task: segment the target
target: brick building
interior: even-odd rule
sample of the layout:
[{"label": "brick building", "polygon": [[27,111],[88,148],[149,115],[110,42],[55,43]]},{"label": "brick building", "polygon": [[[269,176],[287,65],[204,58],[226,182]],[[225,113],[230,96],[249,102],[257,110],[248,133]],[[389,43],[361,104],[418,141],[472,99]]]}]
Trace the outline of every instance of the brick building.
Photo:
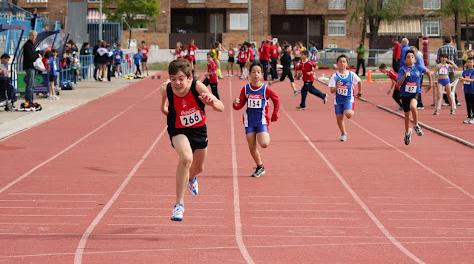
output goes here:
[{"label": "brick building", "polygon": [[[356,48],[360,39],[360,21],[350,22],[352,8],[348,0],[165,0],[161,0],[159,15],[153,24],[142,30],[134,30],[132,38],[138,41],[145,40],[149,43],[157,44],[162,48],[173,48],[177,40],[186,43],[191,39],[195,39],[198,46],[202,48],[209,48],[214,41],[220,41],[226,45],[230,43],[236,44],[248,39],[249,32],[251,32],[251,40],[258,42],[270,35],[282,41],[310,43],[315,43],[318,48],[333,47],[340,47],[352,49]],[[402,19],[389,24],[383,21],[380,26],[379,37],[376,48],[389,48],[392,36],[406,36],[410,38],[410,44],[419,46],[421,34],[427,34],[430,38],[430,50],[434,50],[441,45],[443,36],[454,36],[454,23],[453,18],[441,17],[437,14],[445,0],[413,0],[409,9],[403,11]],[[88,18],[100,18],[98,7],[99,0],[18,0],[18,5],[28,10],[38,8],[39,13],[48,17],[52,20],[60,20],[64,25],[68,2],[87,1]],[[124,31],[122,42],[128,42],[128,33]],[[251,17],[250,27],[248,22],[249,2]],[[462,29],[465,35],[468,29]]]}]

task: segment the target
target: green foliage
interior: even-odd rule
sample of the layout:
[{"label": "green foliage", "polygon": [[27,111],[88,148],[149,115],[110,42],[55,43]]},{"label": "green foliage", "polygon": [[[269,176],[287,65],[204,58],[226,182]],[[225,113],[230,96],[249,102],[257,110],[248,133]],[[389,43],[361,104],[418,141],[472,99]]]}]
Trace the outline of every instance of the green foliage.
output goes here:
[{"label": "green foliage", "polygon": [[[108,20],[115,21],[120,21],[122,18],[125,19],[132,28],[145,27],[149,22],[154,21],[159,14],[160,6],[160,0],[104,0],[104,12],[106,15]],[[141,15],[145,15],[145,18],[141,17]]]}]

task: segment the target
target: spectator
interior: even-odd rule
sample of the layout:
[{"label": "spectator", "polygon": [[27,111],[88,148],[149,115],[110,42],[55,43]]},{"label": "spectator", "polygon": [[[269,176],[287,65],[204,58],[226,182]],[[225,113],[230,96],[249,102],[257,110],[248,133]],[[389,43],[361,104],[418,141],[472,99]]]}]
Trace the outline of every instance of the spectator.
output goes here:
[{"label": "spectator", "polygon": [[401,42],[401,52],[400,63],[400,67],[405,65],[405,59],[406,53],[410,48],[409,44],[409,40],[407,38],[403,38]]},{"label": "spectator", "polygon": [[399,72],[398,71],[400,67],[401,51],[401,46],[398,40],[399,39],[394,39],[393,44],[392,64],[392,68],[393,68],[395,72]]},{"label": "spectator", "polygon": [[142,57],[141,64],[143,72],[144,74],[146,71],[147,76],[149,76],[148,69],[147,61],[148,61],[149,48],[145,41],[142,41],[141,44]]},{"label": "spectator", "polygon": [[30,24],[31,26],[31,30],[35,30],[37,18],[38,17],[37,12],[37,8],[35,8],[31,14]]},{"label": "spectator", "polygon": [[23,69],[26,73],[25,80],[26,84],[25,93],[25,108],[30,108],[33,102],[34,98],[33,88],[35,75],[35,69],[33,65],[34,62],[39,56],[38,52],[35,49],[34,43],[36,39],[37,35],[36,31],[32,30],[29,34],[29,38],[23,46]]},{"label": "spectator", "polygon": [[[444,38],[444,45],[438,49],[437,54],[437,58],[436,62],[439,63],[441,62],[441,58],[440,60],[442,54],[447,54],[448,56],[448,60],[452,61],[453,63],[457,65],[458,63],[458,57],[457,49],[451,45],[452,40],[450,36]],[[455,80],[455,76],[453,68],[449,68],[449,75],[450,83],[453,83]],[[445,104],[449,104],[448,96],[444,93],[443,97]],[[458,102],[457,93],[455,93],[455,99],[456,105],[460,106],[460,103]]]},{"label": "spectator", "polygon": [[88,42],[84,42],[81,47],[80,52],[80,61],[81,67],[80,65],[81,71],[81,76],[83,80],[88,78],[89,71],[88,70],[91,63],[89,55],[91,54],[90,47]]},{"label": "spectator", "polygon": [[97,45],[94,46],[92,51],[93,59],[94,66],[93,77],[98,82],[97,73],[100,69],[100,63],[99,65],[100,56],[97,51],[101,47],[102,43],[102,40],[98,40],[98,41]]},{"label": "spectator", "polygon": [[[365,76],[366,70],[365,61],[365,57],[366,49],[364,46],[364,45],[363,41],[361,41],[359,46],[356,51],[357,53],[357,59],[356,74],[360,76]],[[359,70],[360,66],[362,66],[363,74],[361,75],[359,75]]]},{"label": "spectator", "polygon": [[142,73],[140,69],[141,59],[142,61],[143,56],[141,50],[141,48],[138,48],[137,53],[133,55],[133,57],[134,63],[136,67],[135,78],[141,78]]}]

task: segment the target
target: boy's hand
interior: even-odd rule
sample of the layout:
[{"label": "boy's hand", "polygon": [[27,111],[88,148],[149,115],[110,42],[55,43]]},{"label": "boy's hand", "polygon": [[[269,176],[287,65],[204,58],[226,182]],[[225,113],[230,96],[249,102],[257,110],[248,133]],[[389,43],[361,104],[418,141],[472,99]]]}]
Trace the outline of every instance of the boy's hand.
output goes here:
[{"label": "boy's hand", "polygon": [[338,81],[336,84],[336,88],[340,88],[343,84],[342,81]]},{"label": "boy's hand", "polygon": [[275,114],[272,114],[271,118],[271,122],[276,122],[278,119],[278,115],[274,113]]},{"label": "boy's hand", "polygon": [[405,78],[409,76],[410,76],[411,69],[409,67],[404,74]]},{"label": "boy's hand", "polygon": [[214,99],[212,95],[208,93],[202,93],[199,97],[202,102],[207,105],[212,105],[214,101]]},{"label": "boy's hand", "polygon": [[236,98],[233,100],[233,104],[235,105],[238,105],[240,102],[240,98]]}]

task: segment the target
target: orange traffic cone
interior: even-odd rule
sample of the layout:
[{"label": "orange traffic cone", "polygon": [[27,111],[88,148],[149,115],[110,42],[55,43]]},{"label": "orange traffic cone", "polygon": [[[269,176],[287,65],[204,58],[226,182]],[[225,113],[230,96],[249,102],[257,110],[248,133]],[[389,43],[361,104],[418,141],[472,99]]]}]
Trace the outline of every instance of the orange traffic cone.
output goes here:
[{"label": "orange traffic cone", "polygon": [[371,70],[367,70],[367,76],[366,81],[369,82],[373,82],[371,74]]}]

